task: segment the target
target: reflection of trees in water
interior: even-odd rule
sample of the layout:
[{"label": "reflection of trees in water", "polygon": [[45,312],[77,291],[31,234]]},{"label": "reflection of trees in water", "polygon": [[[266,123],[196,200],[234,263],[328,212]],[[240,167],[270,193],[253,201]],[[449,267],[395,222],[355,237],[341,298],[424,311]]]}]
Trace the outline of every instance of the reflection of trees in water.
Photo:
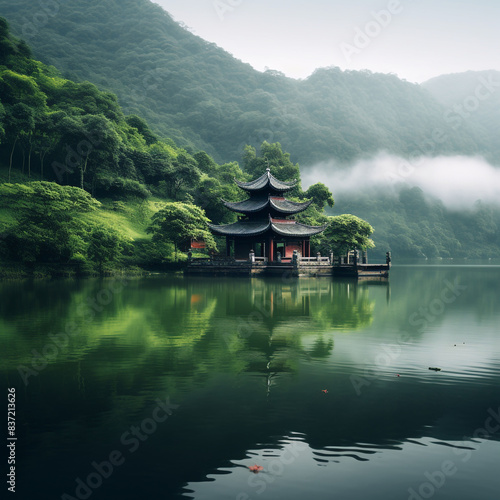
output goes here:
[{"label": "reflection of trees in water", "polygon": [[[57,355],[47,360],[48,366],[62,372],[70,371],[84,387],[85,377],[107,380],[111,386],[129,387],[131,391],[160,377],[171,392],[176,390],[176,379],[190,380],[189,384],[200,384],[209,375],[217,373],[233,373],[252,372],[265,375],[268,387],[279,374],[296,372],[301,357],[312,358],[328,357],[334,346],[333,331],[353,331],[371,323],[373,305],[365,288],[358,287],[356,283],[336,282],[327,279],[295,280],[284,283],[280,280],[193,280],[171,279],[132,280],[106,304],[98,308],[90,322],[83,321],[82,306],[92,300],[110,283],[105,280],[64,281],[17,284],[0,288],[0,297],[5,299],[0,346],[10,353],[4,369],[15,370],[21,363],[30,367],[33,349],[41,353],[50,340],[47,334],[63,332],[67,324],[75,322],[82,332],[70,337],[66,346],[58,349]],[[23,302],[12,303],[11,296],[24,296]]]}]

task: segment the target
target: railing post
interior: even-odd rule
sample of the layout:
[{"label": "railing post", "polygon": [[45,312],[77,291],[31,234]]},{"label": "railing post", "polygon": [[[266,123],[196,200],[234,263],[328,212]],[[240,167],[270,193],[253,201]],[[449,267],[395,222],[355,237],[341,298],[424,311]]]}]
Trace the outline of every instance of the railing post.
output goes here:
[{"label": "railing post", "polygon": [[252,266],[255,262],[255,253],[253,249],[250,252],[249,256],[249,260],[252,264]]},{"label": "railing post", "polygon": [[298,254],[297,250],[293,250],[292,263],[294,268],[298,268]]},{"label": "railing post", "polygon": [[320,252],[317,252],[317,260],[319,263],[321,259],[321,255]]},{"label": "railing post", "polygon": [[281,253],[279,250],[277,253],[277,262],[280,263],[281,263]]},{"label": "railing post", "polygon": [[330,253],[330,265],[332,265],[333,267],[334,263],[334,256],[332,250]]}]

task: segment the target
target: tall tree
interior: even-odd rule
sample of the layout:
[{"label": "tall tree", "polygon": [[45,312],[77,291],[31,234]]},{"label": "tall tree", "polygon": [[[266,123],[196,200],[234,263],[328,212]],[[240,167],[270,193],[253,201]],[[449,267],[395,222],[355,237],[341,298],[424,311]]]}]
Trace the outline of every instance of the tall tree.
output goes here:
[{"label": "tall tree", "polygon": [[56,162],[55,167],[60,180],[63,173],[78,171],[79,175],[79,185],[80,189],[85,189],[85,175],[90,174],[92,182],[99,168],[106,167],[111,170],[116,169],[121,141],[112,122],[101,115],[86,115],[80,116],[67,114],[60,121],[58,127],[61,138],[60,143],[64,145],[65,163]]},{"label": "tall tree", "polygon": [[23,103],[18,103],[9,107],[6,119],[7,137],[11,146],[9,160],[8,180],[10,183],[11,177],[11,173],[15,148],[20,138],[32,134],[35,127],[35,119],[33,109]]},{"label": "tall tree", "polygon": [[89,257],[98,264],[98,270],[101,275],[103,272],[103,267],[105,263],[114,261],[120,254],[122,249],[120,239],[117,232],[108,228],[98,227],[93,229],[90,235],[88,248],[87,251]]},{"label": "tall tree", "polygon": [[305,197],[312,198],[314,204],[318,210],[322,211],[326,206],[333,207],[334,205],[334,200],[331,192],[325,184],[319,182],[315,184],[310,186],[305,193]]},{"label": "tall tree", "polygon": [[323,253],[328,253],[331,251],[337,256],[345,255],[352,250],[364,250],[375,247],[370,237],[373,232],[372,226],[367,222],[354,215],[347,214],[328,217],[329,225],[323,233],[315,238],[314,242],[319,251]]},{"label": "tall tree", "polygon": [[200,240],[204,240],[209,250],[216,250],[216,244],[214,239],[207,226],[210,221],[206,216],[204,210],[192,204],[176,202],[168,203],[152,217],[152,222],[147,231],[152,234],[152,238],[154,242],[170,242],[174,244],[175,252],[175,258],[177,261],[177,251],[180,244],[185,243],[193,239]]}]

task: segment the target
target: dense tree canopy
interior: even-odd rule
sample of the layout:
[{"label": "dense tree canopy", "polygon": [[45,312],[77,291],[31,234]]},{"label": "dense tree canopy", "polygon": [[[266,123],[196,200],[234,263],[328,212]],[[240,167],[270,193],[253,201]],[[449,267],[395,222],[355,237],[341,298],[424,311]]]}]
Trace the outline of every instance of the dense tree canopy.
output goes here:
[{"label": "dense tree canopy", "polygon": [[322,234],[317,237],[315,244],[319,251],[325,254],[332,252],[337,256],[345,255],[352,250],[366,250],[374,247],[374,244],[370,237],[373,232],[372,226],[367,222],[351,214],[346,214],[342,215],[328,217],[329,225]]},{"label": "dense tree canopy", "polygon": [[216,250],[216,243],[207,226],[209,220],[205,215],[204,211],[195,205],[186,203],[180,203],[168,203],[153,216],[151,226],[147,229],[153,236],[153,241],[158,242],[168,241],[174,243],[176,259],[179,245],[190,242],[192,239],[205,241],[206,245],[209,250]]},{"label": "dense tree canopy", "polygon": [[86,253],[87,225],[82,225],[81,214],[96,210],[100,204],[87,193],[77,188],[62,186],[48,182],[32,182],[27,185],[21,184],[0,184],[0,193],[1,207],[13,210],[16,215],[16,222],[4,230],[3,236],[4,252],[9,258],[23,262],[63,262],[68,263],[76,253]]}]

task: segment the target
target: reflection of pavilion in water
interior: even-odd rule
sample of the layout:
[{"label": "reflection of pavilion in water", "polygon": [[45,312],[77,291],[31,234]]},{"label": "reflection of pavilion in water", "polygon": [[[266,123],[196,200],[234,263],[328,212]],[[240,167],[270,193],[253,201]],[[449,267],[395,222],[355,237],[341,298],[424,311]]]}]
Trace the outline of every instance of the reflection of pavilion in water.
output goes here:
[{"label": "reflection of pavilion in water", "polygon": [[[237,298],[235,302],[235,310],[240,318],[239,333],[246,341],[250,354],[247,360],[248,364],[247,371],[265,375],[268,394],[276,378],[286,373],[292,373],[296,371],[301,358],[310,360],[329,357],[334,347],[334,332],[353,332],[369,325],[373,317],[374,302],[370,300],[368,287],[351,281],[336,281],[312,279],[286,282],[279,280],[273,282],[256,280],[252,285],[248,302],[249,311],[245,318],[240,307],[236,306]],[[230,307],[227,314],[231,314]]]},{"label": "reflection of pavilion in water", "polygon": [[[338,330],[355,330],[370,323],[372,318],[373,302],[369,300],[369,290],[366,285],[351,281],[337,281],[310,279],[305,279],[300,281],[280,282],[263,282],[257,279],[252,285],[249,303],[253,312],[257,311],[272,330],[292,326],[296,327],[298,319],[302,326],[307,326],[314,331],[331,329]],[[307,329],[299,333],[308,333]]]}]

